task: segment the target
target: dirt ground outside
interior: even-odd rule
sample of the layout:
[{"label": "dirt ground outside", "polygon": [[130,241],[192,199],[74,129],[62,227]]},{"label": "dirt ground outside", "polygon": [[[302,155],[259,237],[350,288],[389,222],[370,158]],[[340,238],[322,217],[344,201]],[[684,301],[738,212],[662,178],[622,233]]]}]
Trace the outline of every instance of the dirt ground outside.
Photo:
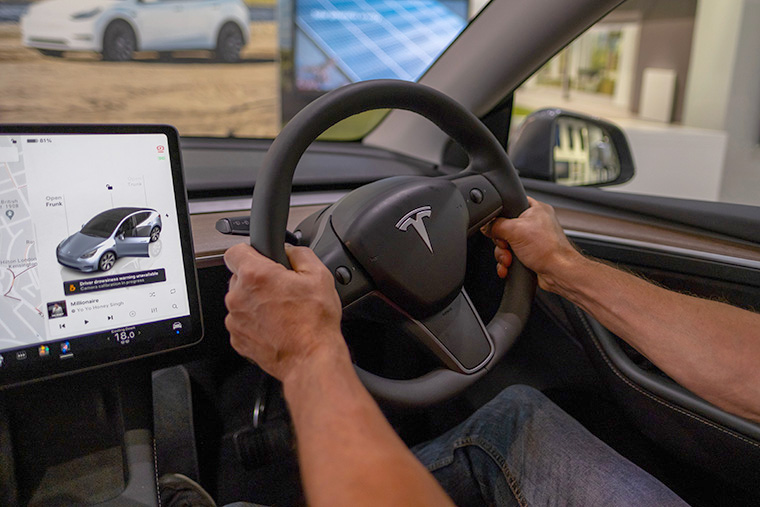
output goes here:
[{"label": "dirt ground outside", "polygon": [[69,53],[62,58],[47,57],[21,45],[20,31],[17,24],[0,24],[0,121],[7,123],[21,122],[150,123],[167,123],[176,126],[181,134],[188,136],[274,137],[279,132],[279,69],[277,61],[277,26],[275,22],[256,22],[251,24],[251,41],[243,50],[241,63],[222,64],[212,61],[207,52],[179,52],[169,61],[161,61],[155,52],[138,53],[132,62],[104,62],[97,54]]}]

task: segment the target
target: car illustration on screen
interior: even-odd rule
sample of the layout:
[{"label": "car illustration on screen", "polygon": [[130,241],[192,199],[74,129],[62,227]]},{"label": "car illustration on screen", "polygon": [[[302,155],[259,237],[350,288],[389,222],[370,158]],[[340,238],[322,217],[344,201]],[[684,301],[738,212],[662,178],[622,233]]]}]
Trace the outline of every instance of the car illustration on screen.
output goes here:
[{"label": "car illustration on screen", "polygon": [[101,212],[84,224],[81,230],[70,236],[58,245],[56,253],[58,261],[61,265],[85,272],[108,271],[113,267],[117,259],[123,257],[149,257],[149,244],[158,241],[162,227],[160,214],[155,210],[147,208],[121,207]]},{"label": "car illustration on screen", "polygon": [[105,61],[131,61],[134,51],[156,51],[167,54],[178,50],[211,50],[218,61],[235,62],[239,60],[241,50],[248,41],[250,35],[248,10],[242,0],[43,0],[32,4],[21,22],[23,44],[49,56],[62,56],[64,51],[92,51],[101,53]]}]

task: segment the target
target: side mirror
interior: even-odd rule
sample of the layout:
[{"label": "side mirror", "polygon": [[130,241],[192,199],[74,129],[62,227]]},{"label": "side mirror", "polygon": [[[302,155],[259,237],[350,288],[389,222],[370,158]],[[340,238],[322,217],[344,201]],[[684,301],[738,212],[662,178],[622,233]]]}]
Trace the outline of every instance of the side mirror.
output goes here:
[{"label": "side mirror", "polygon": [[120,233],[119,235],[118,233],[117,239],[121,241],[122,241],[126,238],[125,237],[124,233]]},{"label": "side mirror", "polygon": [[622,130],[613,124],[603,120],[559,109],[542,109],[531,114],[525,119],[509,149],[511,160],[522,177],[552,181],[564,186],[603,186],[620,184],[630,180],[634,174],[634,164],[628,142]]}]

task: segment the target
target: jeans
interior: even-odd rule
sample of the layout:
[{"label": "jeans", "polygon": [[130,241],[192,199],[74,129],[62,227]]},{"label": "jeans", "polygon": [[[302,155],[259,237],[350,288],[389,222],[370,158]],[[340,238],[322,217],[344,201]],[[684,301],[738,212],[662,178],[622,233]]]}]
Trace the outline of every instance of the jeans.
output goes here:
[{"label": "jeans", "polygon": [[686,505],[681,499],[657,480],[606,445],[534,388],[519,385],[507,388],[463,423],[438,438],[415,447],[412,451],[432,473],[458,506],[502,505],[506,506],[547,505],[572,505],[585,506],[640,505],[655,506]]}]

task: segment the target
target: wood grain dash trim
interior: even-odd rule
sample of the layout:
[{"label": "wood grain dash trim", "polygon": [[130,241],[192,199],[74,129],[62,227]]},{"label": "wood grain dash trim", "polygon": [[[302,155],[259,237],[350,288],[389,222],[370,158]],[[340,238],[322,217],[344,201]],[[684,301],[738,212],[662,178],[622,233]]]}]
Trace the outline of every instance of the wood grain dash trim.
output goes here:
[{"label": "wood grain dash trim", "polygon": [[[223,255],[226,250],[235,244],[248,243],[248,237],[223,234],[215,229],[216,222],[221,218],[248,215],[251,210],[241,210],[237,212],[230,212],[197,214],[191,215],[191,223],[197,268],[202,268],[223,265]],[[292,230],[304,219],[313,213],[324,208],[323,204],[313,206],[297,206],[291,207],[287,226],[288,230]]]},{"label": "wood grain dash trim", "polygon": [[561,208],[555,208],[559,220],[564,229],[590,233],[606,236],[649,243],[656,246],[672,247],[756,261],[760,261],[760,247],[721,239],[717,239],[695,233],[682,231],[665,227],[597,215],[580,211]]}]

